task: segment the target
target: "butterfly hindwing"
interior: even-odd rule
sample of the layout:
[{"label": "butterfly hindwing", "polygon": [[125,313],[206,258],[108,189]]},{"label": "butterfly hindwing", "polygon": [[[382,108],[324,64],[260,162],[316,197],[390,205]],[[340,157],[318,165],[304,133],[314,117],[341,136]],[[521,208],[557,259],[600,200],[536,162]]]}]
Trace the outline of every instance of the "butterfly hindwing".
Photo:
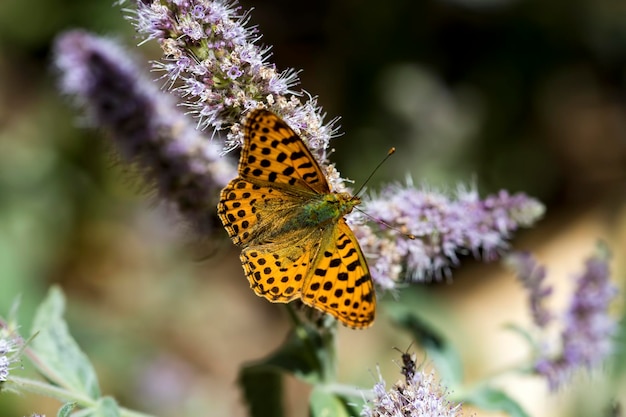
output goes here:
[{"label": "butterfly hindwing", "polygon": [[285,303],[301,297],[302,287],[314,256],[312,253],[318,245],[314,247],[308,246],[299,246],[287,247],[277,251],[269,245],[247,248],[243,250],[240,257],[247,277],[251,287],[257,295],[262,296],[270,301]]},{"label": "butterfly hindwing", "polygon": [[329,228],[322,239],[320,248],[307,277],[301,296],[304,303],[331,314],[349,326],[355,328],[369,327],[374,319],[376,302],[373,284],[366,261],[356,238],[344,219],[340,219],[335,227]]},{"label": "butterfly hindwing", "polygon": [[246,120],[244,128],[244,145],[240,161],[239,172],[242,177],[253,181],[274,184],[293,190],[300,189],[312,190],[318,193],[330,193],[328,184],[318,164],[306,146],[295,132],[281,118],[266,110],[260,109],[252,112]]}]

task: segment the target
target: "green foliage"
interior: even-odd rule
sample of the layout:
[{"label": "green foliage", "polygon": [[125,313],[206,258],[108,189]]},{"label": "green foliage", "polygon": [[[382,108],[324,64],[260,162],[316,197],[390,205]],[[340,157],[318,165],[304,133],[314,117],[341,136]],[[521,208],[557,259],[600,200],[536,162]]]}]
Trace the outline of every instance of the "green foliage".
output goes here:
[{"label": "green foliage", "polygon": [[301,324],[293,329],[281,347],[264,359],[244,366],[239,374],[239,381],[250,409],[250,414],[255,417],[276,416],[283,416],[283,410],[281,402],[282,394],[282,385],[281,374],[290,374],[314,386],[329,378],[328,372],[332,367],[332,338],[316,330],[311,325]]},{"label": "green foliage", "polygon": [[77,404],[74,402],[68,402],[70,403],[66,403],[58,410],[57,417],[69,417],[74,409],[75,409]]},{"label": "green foliage", "polygon": [[104,397],[99,399],[96,406],[90,416],[95,417],[120,417],[121,415],[120,410],[115,400],[109,397]]},{"label": "green foliage", "polygon": [[31,344],[31,348],[36,355],[46,361],[34,363],[40,372],[49,379],[55,381],[57,385],[76,393],[86,396],[91,399],[97,399],[100,395],[96,373],[88,359],[71,336],[66,323],[63,318],[65,306],[65,299],[59,287],[51,287],[48,296],[38,309],[32,327],[32,333],[36,335]]},{"label": "green foliage", "polygon": [[[53,285],[45,299],[36,311],[31,338],[27,340],[21,348],[30,360],[48,383],[30,379],[11,376],[8,381],[13,391],[28,391],[56,398],[63,403],[57,413],[57,417],[69,417],[73,415],[84,417],[149,417],[143,414],[121,409],[113,398],[101,396],[95,371],[91,363],[71,335],[64,319],[65,299],[60,289]],[[6,324],[0,319],[0,337],[4,337],[1,331],[12,327],[12,323]]]},{"label": "green foliage", "polygon": [[349,400],[342,396],[329,391],[322,386],[314,388],[311,394],[309,411],[310,410],[310,417],[326,417],[330,416],[343,417],[358,416],[359,412],[353,399]]},{"label": "green foliage", "polygon": [[530,417],[520,406],[516,401],[510,398],[507,394],[502,391],[485,386],[482,386],[469,393],[466,393],[461,399],[465,403],[473,404],[484,410],[493,411],[500,411],[504,412],[511,417]]}]

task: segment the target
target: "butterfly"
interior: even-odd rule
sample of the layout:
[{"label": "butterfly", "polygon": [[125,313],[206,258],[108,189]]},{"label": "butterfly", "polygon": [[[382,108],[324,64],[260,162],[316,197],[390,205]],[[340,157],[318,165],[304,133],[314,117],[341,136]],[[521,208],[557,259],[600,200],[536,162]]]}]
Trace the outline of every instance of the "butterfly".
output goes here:
[{"label": "butterfly", "polygon": [[242,248],[240,257],[246,277],[256,294],[276,303],[287,303],[299,298],[305,304],[332,315],[350,328],[366,328],[373,323],[376,303],[374,287],[365,258],[355,236],[343,216],[351,212],[354,206],[360,203],[360,199],[347,193],[332,192],[322,170],[301,138],[278,116],[268,110],[258,109],[251,112],[244,123],[244,140],[238,168],[238,177],[234,179],[222,190],[218,207],[218,215],[234,244]]}]

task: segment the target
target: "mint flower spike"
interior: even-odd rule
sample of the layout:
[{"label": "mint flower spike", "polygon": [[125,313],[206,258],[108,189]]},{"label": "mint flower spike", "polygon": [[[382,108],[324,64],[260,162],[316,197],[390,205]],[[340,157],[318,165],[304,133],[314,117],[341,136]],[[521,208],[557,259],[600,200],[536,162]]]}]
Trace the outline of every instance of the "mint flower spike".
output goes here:
[{"label": "mint flower spike", "polygon": [[514,252],[507,256],[505,260],[506,265],[513,270],[524,287],[528,292],[528,298],[532,317],[535,325],[544,329],[553,318],[552,312],[547,309],[545,305],[545,300],[553,293],[553,287],[545,284],[546,270],[544,266],[538,264],[532,255],[527,252]]},{"label": "mint flower spike", "polygon": [[4,326],[2,321],[0,319],[0,392],[2,389],[2,383],[5,382],[9,379],[11,370],[12,370],[20,366],[20,358],[22,350],[22,339],[13,331],[9,328]]},{"label": "mint flower spike", "polygon": [[440,383],[436,382],[434,372],[426,373],[416,368],[413,360],[408,361],[404,360],[404,353],[402,373],[405,381],[400,381],[395,384],[387,391],[385,381],[378,370],[379,381],[375,384],[360,414],[363,417],[390,417],[403,416],[436,417],[453,417],[462,416],[462,405],[453,403],[447,399],[448,393]]},{"label": "mint flower spike", "polygon": [[126,161],[135,163],[148,179],[155,183],[159,196],[170,202],[203,234],[211,231],[220,189],[236,176],[236,168],[231,161],[221,156],[221,147],[195,130],[184,115],[179,112],[171,98],[157,89],[153,84],[143,78],[127,53],[113,41],[101,38],[79,30],[65,32],[57,38],[54,51],[54,61],[60,73],[60,85],[63,92],[73,97],[78,105],[83,108],[91,122],[107,132]]},{"label": "mint flower spike", "polygon": [[15,349],[7,340],[0,339],[0,382],[6,382],[8,378],[12,363],[10,355]]},{"label": "mint flower spike", "polygon": [[[304,140],[322,165],[328,171],[330,184],[338,190],[343,190],[343,181],[326,159],[330,139],[337,135],[336,119],[327,124],[323,122],[324,116],[315,99],[303,91],[297,91],[293,89],[299,82],[297,71],[290,69],[281,72],[268,62],[270,48],[257,45],[260,37],[256,27],[247,27],[250,13],[242,12],[235,1],[207,0],[184,1],[174,0],[134,0],[135,9],[126,9],[127,15],[144,39],[158,41],[163,51],[163,58],[153,63],[153,69],[164,73],[165,86],[181,97],[181,104],[189,109],[189,114],[197,118],[199,128],[228,129],[225,151],[231,150],[243,144],[242,116],[250,109],[265,107],[280,115]],[[299,97],[309,97],[304,103]]]},{"label": "mint flower spike", "polygon": [[612,353],[614,345],[613,338],[617,331],[617,323],[608,313],[610,302],[617,296],[618,290],[611,282],[607,256],[600,253],[591,257],[586,261],[584,270],[576,279],[576,285],[574,293],[563,318],[564,327],[561,333],[561,346],[560,353],[555,356],[550,356],[544,352],[535,365],[535,371],[546,378],[551,390],[555,391],[569,380],[574,372],[580,368],[593,369]]},{"label": "mint flower spike", "polygon": [[[459,188],[454,199],[438,191],[415,188],[410,178],[406,184],[393,184],[366,200],[362,210],[375,219],[379,219],[391,225],[404,234],[380,224],[368,224],[355,227],[357,236],[370,263],[372,278],[383,288],[389,289],[403,279],[414,281],[437,279],[450,275],[451,268],[459,264],[459,255],[471,254],[486,261],[497,259],[509,246],[508,240],[519,227],[529,227],[543,215],[544,207],[540,202],[522,193],[512,195],[505,191],[481,199],[475,189]],[[357,214],[355,221],[363,223],[366,219]],[[416,240],[408,239],[407,234],[414,234]]]}]

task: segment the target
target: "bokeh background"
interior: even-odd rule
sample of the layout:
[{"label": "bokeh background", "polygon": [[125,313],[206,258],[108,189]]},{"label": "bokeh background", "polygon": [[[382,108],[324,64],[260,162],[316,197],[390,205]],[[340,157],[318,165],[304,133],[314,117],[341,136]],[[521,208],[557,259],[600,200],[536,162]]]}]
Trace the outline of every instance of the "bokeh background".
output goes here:
[{"label": "bokeh background", "polygon": [[[570,280],[601,238],[613,249],[612,271],[616,282],[623,287],[626,271],[626,2],[615,0],[386,0],[345,0],[306,2],[245,0],[244,8],[254,7],[252,19],[273,49],[277,67],[302,69],[302,86],[317,97],[330,118],[340,116],[343,136],[335,141],[333,159],[344,176],[361,182],[392,145],[400,150],[369,184],[370,190],[411,175],[416,183],[452,192],[459,183],[475,184],[483,194],[503,189],[527,192],[547,204],[546,218],[534,228],[515,235],[514,248],[534,251],[548,267],[550,280],[558,287],[553,306],[562,308],[571,289]],[[133,48],[139,42],[118,6],[107,0],[1,0],[0,5],[0,314],[5,315],[16,296],[21,296],[20,320],[27,335],[34,309],[54,282],[60,284],[68,296],[68,320],[73,334],[95,364],[105,393],[115,396],[123,405],[164,416],[244,416],[245,412],[235,380],[240,364],[262,357],[281,343],[290,325],[282,308],[255,297],[243,276],[237,253],[221,230],[203,242],[194,242],[193,233],[157,204],[138,178],[118,162],[99,132],[81,128],[83,121],[56,89],[50,58],[51,42],[63,30],[79,27],[117,38],[146,59],[159,57],[156,45]],[[519,337],[503,329],[503,323],[529,324],[524,297],[512,275],[501,266],[466,259],[450,280],[420,289],[429,296],[418,307],[461,348],[469,383],[524,360],[529,350]],[[578,377],[574,386],[550,396],[542,380],[508,376],[497,381],[534,416],[609,415],[606,384],[626,386],[624,377],[607,379],[602,371]],[[374,384],[377,364],[390,385],[400,377],[395,346],[404,350],[412,340],[389,325],[382,313],[371,331],[339,330],[340,380],[367,388]],[[0,395],[0,416],[22,416],[37,412],[55,416],[58,403],[38,397]],[[304,417],[309,387],[290,378],[286,405],[289,415]],[[613,312],[619,316],[624,299],[620,296]],[[476,410],[477,417],[501,415]]]}]

